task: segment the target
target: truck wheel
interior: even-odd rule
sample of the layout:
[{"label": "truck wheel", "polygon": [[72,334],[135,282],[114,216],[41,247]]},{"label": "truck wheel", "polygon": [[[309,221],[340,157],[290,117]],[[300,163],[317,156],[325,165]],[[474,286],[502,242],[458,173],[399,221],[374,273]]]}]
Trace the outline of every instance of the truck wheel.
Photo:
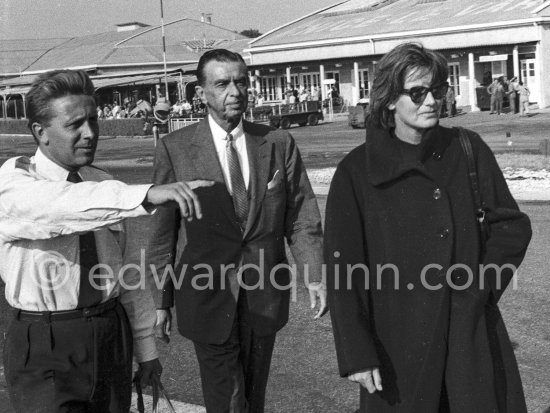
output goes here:
[{"label": "truck wheel", "polygon": [[309,115],[307,119],[308,119],[308,124],[311,126],[315,126],[317,125],[319,120],[317,114],[312,113],[312,114]]},{"label": "truck wheel", "polygon": [[289,118],[284,117],[284,118],[281,119],[280,125],[282,129],[289,129],[291,125],[291,122]]},{"label": "truck wheel", "polygon": [[272,126],[274,128],[279,128],[280,124],[280,120],[276,118],[271,118],[270,121],[270,126]]}]

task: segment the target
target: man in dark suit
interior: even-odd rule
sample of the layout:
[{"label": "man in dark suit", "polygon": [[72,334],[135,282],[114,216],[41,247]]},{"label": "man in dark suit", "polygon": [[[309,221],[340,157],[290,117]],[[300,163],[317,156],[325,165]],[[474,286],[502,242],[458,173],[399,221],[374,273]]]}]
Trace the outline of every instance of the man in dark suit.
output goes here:
[{"label": "man in dark suit", "polygon": [[[173,269],[173,277],[168,277],[157,297],[157,323],[167,334],[170,329],[170,308],[175,301],[179,332],[194,342],[200,368],[203,391],[207,412],[264,412],[265,393],[276,332],[287,323],[291,290],[295,285],[297,268],[309,290],[312,308],[320,301],[317,319],[326,312],[326,287],[321,279],[322,257],[322,234],[319,210],[297,147],[290,134],[244,121],[242,117],[247,105],[247,68],[241,56],[219,48],[203,54],[197,68],[197,93],[209,110],[208,118],[197,124],[174,132],[160,140],[156,150],[154,180],[156,184],[201,178],[215,182],[213,186],[201,188],[195,191],[202,205],[203,220],[183,220],[176,209],[163,208],[156,217],[148,252],[149,264],[160,277]],[[285,250],[286,238],[296,263],[294,268],[288,265]]]}]

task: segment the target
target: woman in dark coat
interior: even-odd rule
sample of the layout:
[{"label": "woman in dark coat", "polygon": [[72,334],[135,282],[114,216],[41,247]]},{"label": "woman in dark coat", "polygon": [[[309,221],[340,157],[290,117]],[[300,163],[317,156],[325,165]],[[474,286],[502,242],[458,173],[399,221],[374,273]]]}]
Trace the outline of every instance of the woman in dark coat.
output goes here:
[{"label": "woman in dark coat", "polygon": [[[371,113],[366,142],[352,151],[339,165],[333,179],[327,201],[325,235],[325,256],[327,263],[327,283],[339,368],[342,376],[361,384],[361,412],[460,413],[522,413],[527,411],[521,381],[512,347],[497,305],[498,300],[524,257],[531,235],[529,218],[519,211],[491,151],[476,133],[467,130],[474,151],[481,192],[491,233],[483,255],[479,254],[481,246],[466,158],[458,138],[458,130],[441,127],[438,118],[447,88],[447,63],[441,55],[416,44],[402,44],[381,59],[373,85]],[[486,264],[495,264],[502,270],[499,275],[495,267],[487,269]]]}]

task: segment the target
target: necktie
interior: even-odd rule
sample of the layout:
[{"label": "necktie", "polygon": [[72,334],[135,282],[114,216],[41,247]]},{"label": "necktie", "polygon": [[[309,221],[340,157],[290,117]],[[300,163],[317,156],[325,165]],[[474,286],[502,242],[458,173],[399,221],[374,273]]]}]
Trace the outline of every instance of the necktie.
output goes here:
[{"label": "necktie", "polygon": [[237,151],[234,145],[233,136],[230,134],[227,135],[226,154],[232,190],[233,205],[238,222],[242,231],[246,227],[246,223],[248,215],[248,199],[246,187],[240,165]]},{"label": "necktie", "polygon": [[[102,291],[92,286],[89,275],[92,268],[99,263],[97,253],[95,238],[93,232],[88,232],[79,236],[80,262],[80,288],[78,302],[78,308],[90,307],[100,303],[102,299]],[[73,171],[69,173],[67,181],[74,183],[83,182],[78,173]]]}]

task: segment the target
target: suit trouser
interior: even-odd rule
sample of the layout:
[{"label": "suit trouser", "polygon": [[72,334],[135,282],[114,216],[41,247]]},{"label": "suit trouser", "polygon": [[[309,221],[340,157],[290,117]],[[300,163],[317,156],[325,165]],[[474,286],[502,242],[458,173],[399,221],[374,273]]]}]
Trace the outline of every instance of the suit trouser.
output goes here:
[{"label": "suit trouser", "polygon": [[17,413],[127,413],[130,407],[131,397],[132,351],[132,335],[126,314],[122,306],[118,303],[114,308],[94,317],[56,321],[52,319],[28,319],[18,313],[9,326],[4,352],[4,362],[6,379],[11,402]]},{"label": "suit trouser", "polygon": [[517,96],[516,98],[516,93],[512,93],[509,95],[510,109],[510,110],[512,114],[516,114],[517,112],[516,106],[517,100],[516,102]]},{"label": "suit trouser", "polygon": [[495,100],[495,109],[498,115],[502,113],[503,103],[503,97],[496,97]]},{"label": "suit trouser", "polygon": [[522,115],[526,115],[524,114],[529,113],[529,100],[524,98],[521,98],[520,96],[520,114]]},{"label": "suit trouser", "polygon": [[264,413],[265,393],[276,334],[260,337],[255,334],[250,325],[250,318],[246,300],[246,291],[241,288],[239,292],[238,306],[229,339],[224,343],[219,345],[194,342],[195,349],[199,364],[200,370],[203,394],[207,413]]}]

